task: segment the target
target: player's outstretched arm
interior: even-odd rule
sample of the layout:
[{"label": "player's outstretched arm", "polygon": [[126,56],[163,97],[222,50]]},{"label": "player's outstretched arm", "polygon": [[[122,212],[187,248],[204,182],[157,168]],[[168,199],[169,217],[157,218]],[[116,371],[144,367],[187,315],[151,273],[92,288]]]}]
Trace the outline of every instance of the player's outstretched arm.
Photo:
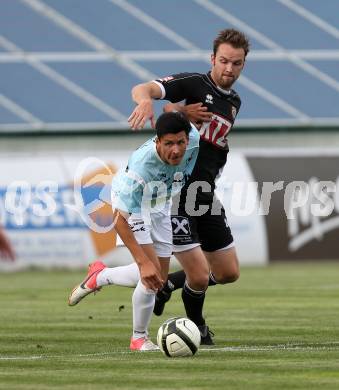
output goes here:
[{"label": "player's outstretched arm", "polygon": [[160,269],[151,259],[147,257],[145,253],[141,247],[137,242],[124,216],[119,210],[114,210],[115,229],[124,243],[131,253],[133,257],[139,268],[141,280],[144,286],[149,289],[156,291],[162,287],[164,282],[161,276]]},{"label": "player's outstretched arm", "polygon": [[145,125],[148,120],[150,120],[152,128],[154,128],[155,124],[153,104],[153,99],[161,98],[162,94],[160,87],[156,83],[152,82],[136,85],[132,90],[132,99],[137,105],[128,119],[131,128],[134,130],[142,129]]},{"label": "player's outstretched arm", "polygon": [[185,105],[178,103],[169,103],[164,106],[163,109],[164,112],[168,112],[177,111],[181,112],[186,115],[189,120],[199,128],[202,122],[209,122],[211,119],[213,113],[208,111],[208,109],[205,105],[204,107],[202,102],[197,103]]},{"label": "player's outstretched arm", "polygon": [[1,258],[14,261],[15,259],[15,255],[11,245],[5,234],[1,228],[0,229],[0,258]]}]

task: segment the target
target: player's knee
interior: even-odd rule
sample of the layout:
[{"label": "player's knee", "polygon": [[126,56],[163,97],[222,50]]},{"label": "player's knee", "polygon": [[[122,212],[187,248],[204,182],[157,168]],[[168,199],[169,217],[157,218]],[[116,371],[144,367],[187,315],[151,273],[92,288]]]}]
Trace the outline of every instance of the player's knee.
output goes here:
[{"label": "player's knee", "polygon": [[231,283],[235,282],[239,279],[240,275],[240,274],[239,270],[237,270],[232,273],[226,276],[225,281],[226,279],[225,283]]},{"label": "player's knee", "polygon": [[236,269],[236,268],[232,270],[227,270],[227,272],[221,274],[216,277],[216,282],[217,280],[218,284],[226,284],[235,282],[239,279],[240,275],[240,273],[239,269]]},{"label": "player's knee", "polygon": [[187,281],[190,287],[195,290],[199,291],[203,291],[207,289],[209,281],[209,274],[207,273],[201,273],[203,274],[198,274],[190,276],[187,279]]}]

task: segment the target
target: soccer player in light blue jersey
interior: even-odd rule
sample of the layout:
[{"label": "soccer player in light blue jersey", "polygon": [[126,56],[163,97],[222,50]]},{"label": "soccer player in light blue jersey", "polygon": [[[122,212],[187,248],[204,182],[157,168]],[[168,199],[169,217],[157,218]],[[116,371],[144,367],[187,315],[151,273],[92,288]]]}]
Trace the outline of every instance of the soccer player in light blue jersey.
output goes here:
[{"label": "soccer player in light blue jersey", "polygon": [[[164,109],[184,112],[191,121],[199,126],[200,136],[200,145],[199,154],[193,172],[181,192],[178,209],[172,213],[174,253],[184,269],[171,274],[161,291],[157,292],[154,310],[155,315],[162,315],[166,302],[170,299],[172,292],[180,288],[187,317],[193,321],[200,328],[202,345],[213,345],[212,334],[203,315],[204,300],[208,286],[232,283],[238,279],[240,274],[238,258],[231,229],[228,223],[225,210],[215,194],[216,181],[226,163],[229,150],[228,139],[241,105],[241,99],[232,86],[240,76],[245,64],[250,44],[248,38],[240,31],[233,29],[223,29],[216,37],[213,43],[213,51],[211,55],[211,69],[207,74],[192,72],[174,74],[132,87],[132,97],[136,106],[129,118],[131,129],[142,129],[149,119],[152,124],[154,119],[153,99],[166,99],[172,103]],[[198,186],[197,192],[192,192],[194,185]],[[185,106],[176,103],[185,101]],[[200,209],[202,213],[191,213]]]},{"label": "soccer player in light blue jersey", "polygon": [[199,134],[197,130],[186,118],[183,114],[177,112],[163,113],[158,119],[155,126],[157,135],[145,143],[131,155],[126,170],[115,177],[112,183],[112,206],[114,211],[115,229],[133,256],[135,263],[125,266],[109,268],[99,260],[91,264],[86,279],[72,291],[69,297],[69,305],[75,305],[86,296],[106,285],[115,285],[135,287],[132,299],[133,305],[133,333],[130,345],[131,350],[145,351],[159,349],[148,337],[148,328],[150,323],[154,305],[156,291],[161,288],[167,277],[170,258],[172,251],[172,232],[170,216],[171,206],[171,198],[180,191],[186,180],[192,172],[199,151]]}]

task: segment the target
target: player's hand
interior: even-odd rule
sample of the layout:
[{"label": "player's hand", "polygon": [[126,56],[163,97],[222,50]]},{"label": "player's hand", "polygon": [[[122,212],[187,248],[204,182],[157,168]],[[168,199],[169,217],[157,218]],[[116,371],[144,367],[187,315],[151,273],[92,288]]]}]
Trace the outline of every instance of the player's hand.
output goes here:
[{"label": "player's hand", "polygon": [[143,128],[148,120],[150,120],[152,128],[155,128],[155,121],[154,116],[153,103],[151,99],[147,99],[143,100],[137,105],[128,119],[130,126],[133,130],[138,130]]},{"label": "player's hand", "polygon": [[186,115],[189,120],[199,129],[203,122],[209,122],[211,119],[213,113],[208,111],[207,107],[203,106],[202,102],[196,103],[187,105],[183,105],[179,103],[169,103],[164,106],[163,109],[164,112],[168,112],[177,111],[181,112]]},{"label": "player's hand", "polygon": [[183,106],[181,111],[184,113],[191,122],[197,125],[201,124],[203,122],[207,122],[211,121],[211,120],[213,113],[208,111],[207,107],[203,106],[203,103],[199,102],[200,103],[190,104]]},{"label": "player's hand", "polygon": [[4,234],[0,230],[0,258],[7,260],[15,261],[15,255],[10,243]]},{"label": "player's hand", "polygon": [[140,277],[142,282],[145,287],[152,290],[157,291],[163,286],[164,282],[161,276],[160,272],[157,268],[151,261],[147,261],[140,266]]},{"label": "player's hand", "polygon": [[177,103],[168,103],[163,106],[163,112],[174,112],[176,111],[183,112],[183,104]]}]

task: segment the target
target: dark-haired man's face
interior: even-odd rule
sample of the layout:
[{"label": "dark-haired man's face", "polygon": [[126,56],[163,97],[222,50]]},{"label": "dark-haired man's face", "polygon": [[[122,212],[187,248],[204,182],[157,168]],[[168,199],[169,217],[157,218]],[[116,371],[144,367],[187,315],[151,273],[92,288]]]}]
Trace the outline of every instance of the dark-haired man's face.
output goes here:
[{"label": "dark-haired man's face", "polygon": [[170,165],[179,165],[181,162],[184,155],[186,151],[187,146],[189,142],[189,139],[184,130],[180,132],[175,134],[168,133],[164,135],[159,139],[157,137],[156,144],[156,149],[159,156],[164,162]]},{"label": "dark-haired man's face", "polygon": [[245,62],[245,53],[244,49],[240,48],[235,48],[229,44],[223,43],[219,45],[215,56],[213,53],[211,56],[212,71],[211,69],[211,76],[216,85],[223,89],[230,89],[233,84],[238,78],[244,66]]}]

